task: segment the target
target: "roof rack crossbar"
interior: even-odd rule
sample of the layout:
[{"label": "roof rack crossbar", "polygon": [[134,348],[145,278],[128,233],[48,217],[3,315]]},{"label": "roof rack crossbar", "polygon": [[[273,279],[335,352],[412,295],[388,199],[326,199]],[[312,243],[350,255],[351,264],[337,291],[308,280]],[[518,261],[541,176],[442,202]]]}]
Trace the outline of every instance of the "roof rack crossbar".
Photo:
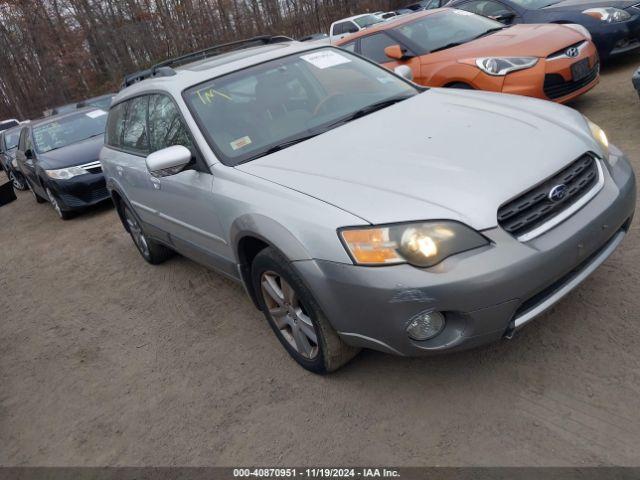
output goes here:
[{"label": "roof rack crossbar", "polygon": [[160,62],[148,69],[133,73],[125,76],[122,86],[124,88],[146,79],[161,76],[170,76],[175,75],[174,67],[216,56],[216,52],[223,50],[221,53],[249,48],[255,44],[260,44],[265,45],[293,41],[291,38],[284,36],[267,36],[254,37],[247,39],[217,45],[198,51]]}]

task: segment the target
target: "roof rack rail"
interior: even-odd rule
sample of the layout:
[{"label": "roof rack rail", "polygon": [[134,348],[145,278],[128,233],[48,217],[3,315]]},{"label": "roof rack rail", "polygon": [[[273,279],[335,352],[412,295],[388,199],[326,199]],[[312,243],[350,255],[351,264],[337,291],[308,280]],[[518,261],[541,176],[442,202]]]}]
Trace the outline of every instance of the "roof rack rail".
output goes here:
[{"label": "roof rack rail", "polygon": [[291,38],[279,35],[273,36],[256,36],[248,39],[217,45],[198,51],[174,58],[166,60],[155,65],[148,69],[133,73],[126,76],[121,86],[122,89],[149,78],[172,76],[177,74],[172,68],[196,61],[216,56],[222,53],[226,53],[230,51],[239,50],[257,45],[264,45],[295,41]]}]

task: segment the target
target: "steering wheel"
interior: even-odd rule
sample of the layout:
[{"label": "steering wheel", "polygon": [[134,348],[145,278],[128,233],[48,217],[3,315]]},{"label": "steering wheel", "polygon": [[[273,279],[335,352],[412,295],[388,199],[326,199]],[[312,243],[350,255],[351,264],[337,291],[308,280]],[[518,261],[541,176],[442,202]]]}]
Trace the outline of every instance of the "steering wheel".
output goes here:
[{"label": "steering wheel", "polygon": [[328,102],[333,100],[339,97],[345,96],[345,94],[343,93],[333,93],[331,94],[320,101],[314,110],[313,115],[314,117],[318,115],[323,108],[325,108]]}]

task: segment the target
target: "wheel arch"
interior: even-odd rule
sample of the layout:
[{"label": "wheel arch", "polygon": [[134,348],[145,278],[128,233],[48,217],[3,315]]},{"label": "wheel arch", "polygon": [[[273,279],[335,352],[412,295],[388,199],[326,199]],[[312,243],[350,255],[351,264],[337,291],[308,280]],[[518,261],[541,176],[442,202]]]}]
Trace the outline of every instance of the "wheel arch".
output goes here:
[{"label": "wheel arch", "polygon": [[248,294],[258,309],[257,294],[254,290],[251,275],[251,265],[256,256],[263,250],[270,247],[275,249],[286,259],[290,262],[301,260],[308,260],[312,258],[308,251],[296,237],[287,228],[270,218],[260,215],[253,215],[249,214],[239,218],[232,225],[230,237],[238,267],[240,277]]}]

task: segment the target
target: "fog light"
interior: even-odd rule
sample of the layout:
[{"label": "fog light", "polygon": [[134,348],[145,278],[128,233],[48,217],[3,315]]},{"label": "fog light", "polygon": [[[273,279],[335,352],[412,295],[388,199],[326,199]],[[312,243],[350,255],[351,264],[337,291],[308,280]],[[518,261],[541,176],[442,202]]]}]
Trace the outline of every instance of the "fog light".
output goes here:
[{"label": "fog light", "polygon": [[442,313],[438,312],[422,312],[411,319],[407,331],[410,338],[417,341],[424,341],[435,337],[444,330],[445,323],[445,319]]}]

